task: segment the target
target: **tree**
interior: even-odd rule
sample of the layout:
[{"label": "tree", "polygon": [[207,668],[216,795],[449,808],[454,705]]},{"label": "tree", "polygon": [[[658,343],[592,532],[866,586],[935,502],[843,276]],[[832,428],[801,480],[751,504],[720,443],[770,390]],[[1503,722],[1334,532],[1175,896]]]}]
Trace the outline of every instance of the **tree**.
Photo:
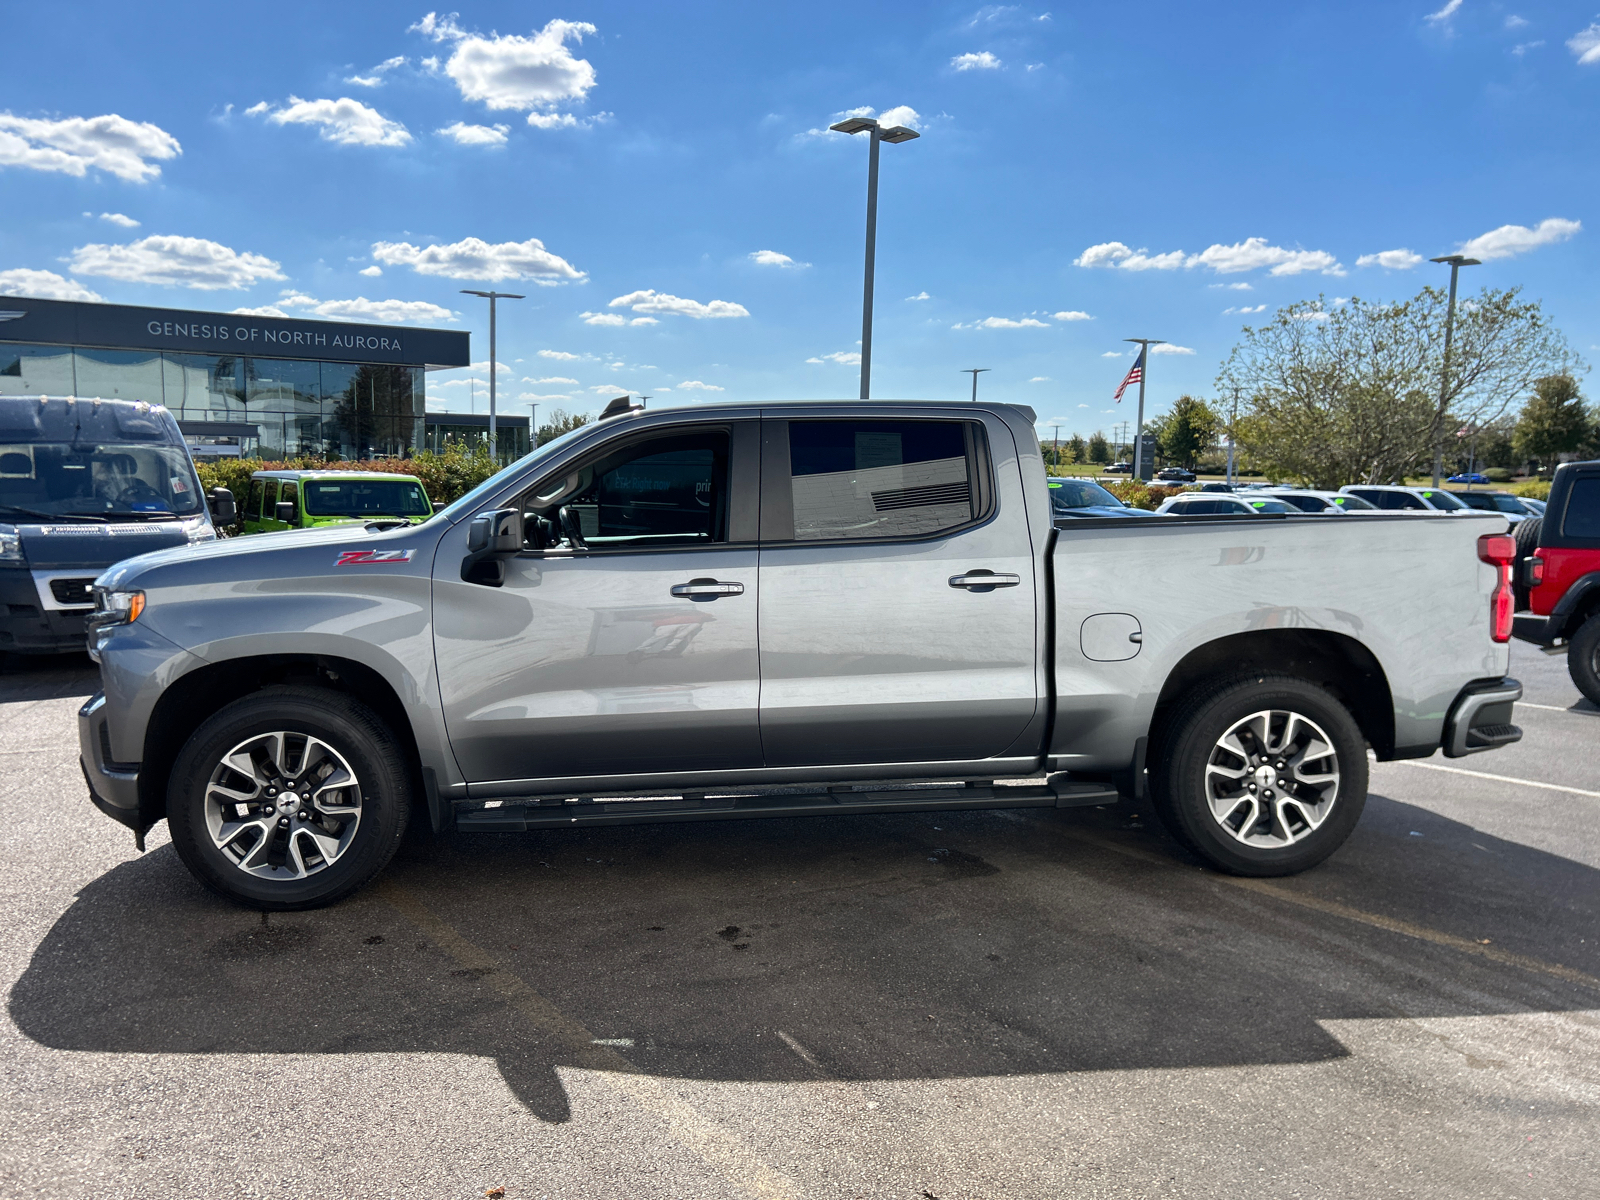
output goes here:
[{"label": "tree", "polygon": [[1535,382],[1533,396],[1528,399],[1516,424],[1512,441],[1516,453],[1522,460],[1537,460],[1547,465],[1557,460],[1560,454],[1577,450],[1592,438],[1593,423],[1573,375],[1563,373],[1544,377]]},{"label": "tree", "polygon": [[570,414],[560,408],[552,410],[548,421],[538,427],[537,433],[536,446],[542,446],[571,431],[589,424],[590,418],[587,414]]},{"label": "tree", "polygon": [[1088,462],[1102,464],[1110,462],[1110,453],[1108,444],[1104,436],[1098,431],[1091,435],[1088,444]]},{"label": "tree", "polygon": [[1089,451],[1083,438],[1075,432],[1071,436],[1063,453],[1069,455],[1068,461],[1075,463],[1086,462]]},{"label": "tree", "polygon": [[1166,460],[1193,470],[1199,455],[1209,449],[1215,442],[1220,421],[1216,414],[1202,401],[1188,395],[1179,397],[1167,415],[1160,423],[1157,433],[1160,450]]},{"label": "tree", "polygon": [[1441,397],[1443,329],[1447,296],[1431,286],[1409,300],[1380,304],[1355,299],[1330,306],[1321,299],[1289,305],[1267,326],[1247,329],[1218,376],[1220,390],[1239,387],[1249,405],[1239,419],[1238,440],[1268,472],[1321,487],[1399,479],[1427,461],[1465,425],[1488,425],[1503,415],[1540,377],[1575,368],[1579,363],[1562,334],[1550,325],[1537,302],[1522,301],[1518,289],[1485,291],[1458,305],[1449,376]]}]

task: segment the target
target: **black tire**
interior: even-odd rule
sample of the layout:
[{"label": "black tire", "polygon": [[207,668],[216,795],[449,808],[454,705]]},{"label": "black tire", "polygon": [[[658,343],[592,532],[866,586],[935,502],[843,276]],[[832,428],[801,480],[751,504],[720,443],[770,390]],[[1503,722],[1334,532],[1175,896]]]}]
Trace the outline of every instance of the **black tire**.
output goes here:
[{"label": "black tire", "polygon": [[1592,703],[1600,707],[1600,612],[1589,616],[1570,639],[1567,657],[1569,674],[1579,691]]},{"label": "black tire", "polygon": [[[408,760],[394,735],[371,710],[345,694],[314,687],[277,686],[246,696],[209,717],[188,740],[175,762],[168,784],[168,821],[173,845],[186,866],[208,888],[237,903],[260,910],[283,911],[315,908],[338,902],[370,882],[391,859],[404,838],[416,793]],[[282,761],[298,765],[280,782],[299,787],[298,792],[271,784],[274,767],[257,765],[256,778],[226,768],[223,757],[251,743],[253,750],[232,760],[248,762],[281,731]],[[224,782],[238,794],[253,786],[259,803],[222,803],[218,785]],[[216,839],[230,826],[241,829],[227,850]],[[354,777],[350,786],[335,788],[346,770]],[[329,772],[320,780],[313,778],[325,763]],[[298,820],[304,814],[318,822]]]},{"label": "black tire", "polygon": [[1529,589],[1520,582],[1524,578],[1523,561],[1536,554],[1542,529],[1542,517],[1532,517],[1515,525],[1512,531],[1516,547],[1512,578],[1516,611],[1526,611],[1529,607]]},{"label": "black tire", "polygon": [[[1325,689],[1298,678],[1280,674],[1254,673],[1223,678],[1197,688],[1178,703],[1160,736],[1149,774],[1153,806],[1170,832],[1195,854],[1222,871],[1245,876],[1279,876],[1300,872],[1323,861],[1344,842],[1359,820],[1366,799],[1368,770],[1365,741],[1350,712]],[[1223,736],[1236,732],[1235,745],[1258,750],[1268,748],[1273,728],[1307,740],[1254,768],[1257,756],[1241,758],[1222,746]],[[1264,725],[1269,743],[1257,744],[1250,728],[1238,734],[1235,726],[1262,712],[1293,714],[1299,723],[1269,717]],[[1242,768],[1237,798],[1218,797],[1224,816],[1214,815],[1209,788],[1223,785],[1224,774]],[[1331,757],[1338,773],[1331,788],[1294,778],[1302,766],[1327,765]],[[1291,784],[1286,797],[1276,774],[1279,760]],[[1332,754],[1317,754],[1314,733],[1321,734]],[[1328,772],[1308,769],[1305,777],[1319,779]],[[1273,778],[1256,775],[1264,766]],[[1309,748],[1314,753],[1296,761]]]}]

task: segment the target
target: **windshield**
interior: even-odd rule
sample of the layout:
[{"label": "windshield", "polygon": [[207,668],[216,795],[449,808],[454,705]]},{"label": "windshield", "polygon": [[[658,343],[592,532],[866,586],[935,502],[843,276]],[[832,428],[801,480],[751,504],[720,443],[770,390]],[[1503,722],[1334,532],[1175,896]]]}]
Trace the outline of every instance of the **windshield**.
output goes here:
[{"label": "windshield", "polygon": [[1318,497],[1307,495],[1280,494],[1277,499],[1290,506],[1309,513],[1318,513],[1324,511],[1328,505]]},{"label": "windshield", "polygon": [[140,520],[194,514],[202,508],[198,487],[186,449],[169,445],[90,442],[7,441],[0,432],[0,520],[8,509],[44,516],[94,515],[113,519]]},{"label": "windshield", "polygon": [[1376,511],[1376,506],[1357,496],[1346,494],[1330,497],[1330,502],[1347,511]]},{"label": "windshield", "polygon": [[1295,511],[1281,499],[1253,498],[1248,498],[1244,501],[1253,509],[1259,512],[1272,513],[1285,513]]},{"label": "windshield", "polygon": [[1527,515],[1529,511],[1517,497],[1497,494],[1492,497],[1495,508],[1500,512],[1517,515]]},{"label": "windshield", "polygon": [[1123,508],[1123,504],[1114,494],[1090,480],[1082,479],[1050,481],[1050,493],[1053,507],[1059,509],[1070,509],[1092,507]]},{"label": "windshield", "polygon": [[389,480],[349,479],[322,480],[308,479],[302,483],[306,512],[314,516],[428,516],[432,509],[419,482],[401,478]]},{"label": "windshield", "polygon": [[1419,494],[1435,508],[1441,510],[1452,510],[1467,509],[1467,505],[1462,503],[1458,498],[1447,492],[1428,489],[1421,489]]},{"label": "windshield", "polygon": [[564,448],[565,444],[576,436],[593,431],[593,425],[583,425],[539,446],[531,452],[481,483],[445,508],[436,512],[434,516],[442,516],[452,521],[475,508],[486,494],[504,485],[500,477],[508,472],[522,469]]}]

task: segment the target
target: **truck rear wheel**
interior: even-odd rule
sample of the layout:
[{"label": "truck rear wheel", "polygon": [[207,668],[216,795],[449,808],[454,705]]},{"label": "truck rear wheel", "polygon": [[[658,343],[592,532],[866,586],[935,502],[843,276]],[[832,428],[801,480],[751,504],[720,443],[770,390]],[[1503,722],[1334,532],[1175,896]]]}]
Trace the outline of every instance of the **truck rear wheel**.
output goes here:
[{"label": "truck rear wheel", "polygon": [[332,904],[364,886],[389,862],[405,834],[413,796],[410,768],[397,740],[369,708],[341,693],[310,687],[272,687],[240,699],[211,716],[189,739],[175,762],[168,786],[168,820],[174,848],[195,876],[210,889],[245,906],[274,911],[306,909]]},{"label": "truck rear wheel", "polygon": [[1165,727],[1150,773],[1152,797],[1157,812],[1172,835],[1209,863],[1232,874],[1274,877],[1300,872],[1324,860],[1345,841],[1361,815],[1366,795],[1368,772],[1364,738],[1348,710],[1325,689],[1291,676],[1253,672],[1202,686],[1181,701]]},{"label": "truck rear wheel", "polygon": [[1600,612],[1588,617],[1570,640],[1568,651],[1568,671],[1575,685],[1591,703],[1600,706]]}]

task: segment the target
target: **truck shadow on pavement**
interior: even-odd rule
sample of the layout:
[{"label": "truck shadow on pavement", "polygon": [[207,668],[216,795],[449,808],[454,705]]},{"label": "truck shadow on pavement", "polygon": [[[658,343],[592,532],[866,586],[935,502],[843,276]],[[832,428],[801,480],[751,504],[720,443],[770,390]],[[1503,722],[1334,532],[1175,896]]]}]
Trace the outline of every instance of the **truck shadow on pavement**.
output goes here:
[{"label": "truck shadow on pavement", "polygon": [[[47,934],[9,997],[10,1016],[27,1036],[50,1048],[95,1052],[282,1055],[420,1052],[492,1056],[515,1095],[545,1121],[571,1116],[559,1070],[586,1068],[727,1081],[907,1079],[1319,1062],[1346,1054],[1325,1020],[1564,1010],[1600,1006],[1600,991],[1292,903],[1204,871],[1124,807],[1063,813],[979,813],[642,827],[458,838],[402,855],[376,887],[333,909],[263,918],[203,893],[167,846],[117,867],[87,886]],[[1374,794],[1355,838],[1322,869],[1272,885],[1600,976],[1600,879],[1592,868],[1482,833],[1424,810]]]}]

